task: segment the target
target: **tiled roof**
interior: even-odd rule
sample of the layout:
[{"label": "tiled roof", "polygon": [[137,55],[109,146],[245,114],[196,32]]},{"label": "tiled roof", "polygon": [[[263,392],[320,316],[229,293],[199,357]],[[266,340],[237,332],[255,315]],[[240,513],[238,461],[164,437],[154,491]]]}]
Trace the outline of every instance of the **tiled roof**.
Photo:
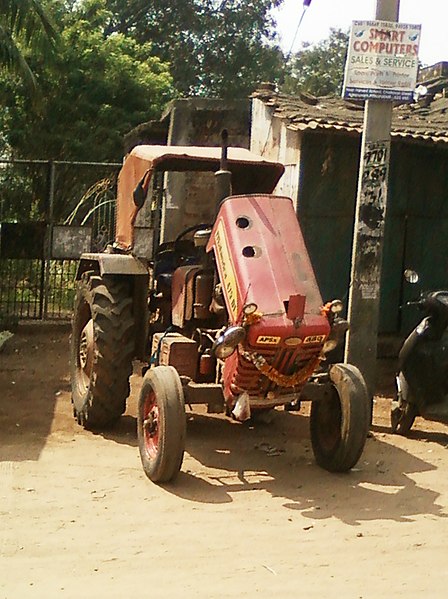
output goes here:
[{"label": "tiled roof", "polygon": [[[297,96],[290,96],[273,91],[269,88],[261,87],[251,96],[263,101],[265,105],[272,108],[274,116],[286,121],[288,128],[294,130],[317,129],[341,130],[361,134],[364,114],[364,106],[360,103],[347,101],[337,97],[321,97],[317,98],[301,93]],[[429,98],[416,103],[397,106],[393,108],[392,136],[438,143],[448,143],[448,99],[439,94],[431,102]]]}]

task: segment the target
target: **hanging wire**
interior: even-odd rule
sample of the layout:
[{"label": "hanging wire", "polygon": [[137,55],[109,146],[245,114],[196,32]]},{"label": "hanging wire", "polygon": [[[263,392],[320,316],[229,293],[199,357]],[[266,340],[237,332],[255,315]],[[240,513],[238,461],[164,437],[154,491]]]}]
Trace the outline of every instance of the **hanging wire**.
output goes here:
[{"label": "hanging wire", "polygon": [[[286,64],[288,63],[292,53],[297,37],[299,30],[306,12],[311,3],[312,0],[303,0],[303,6],[302,13],[299,20],[293,39],[291,46],[285,60]],[[271,118],[265,142],[262,151],[262,155],[265,152],[267,145],[272,129],[272,118]]]},{"label": "hanging wire", "polygon": [[290,49],[286,57],[286,62],[288,62],[291,56],[297,37],[299,30],[306,12],[311,3],[310,1],[305,0],[303,6],[302,13],[299,20],[293,39]]}]

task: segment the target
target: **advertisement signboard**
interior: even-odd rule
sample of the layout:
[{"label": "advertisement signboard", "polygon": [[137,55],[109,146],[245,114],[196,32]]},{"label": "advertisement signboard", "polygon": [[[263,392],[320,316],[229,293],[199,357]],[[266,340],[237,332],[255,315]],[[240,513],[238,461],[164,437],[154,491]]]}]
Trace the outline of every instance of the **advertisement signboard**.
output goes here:
[{"label": "advertisement signboard", "polygon": [[413,101],[418,69],[418,55],[421,29],[421,25],[406,24],[384,21],[354,21],[352,25],[345,71],[343,98],[366,100],[372,99],[405,102]]}]

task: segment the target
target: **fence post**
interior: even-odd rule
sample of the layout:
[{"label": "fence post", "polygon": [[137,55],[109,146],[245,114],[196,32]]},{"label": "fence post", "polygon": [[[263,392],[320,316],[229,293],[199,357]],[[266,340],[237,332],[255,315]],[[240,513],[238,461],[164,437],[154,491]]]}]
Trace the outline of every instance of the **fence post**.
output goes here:
[{"label": "fence post", "polygon": [[50,263],[52,251],[52,239],[54,212],[55,179],[55,165],[54,161],[48,161],[49,173],[49,188],[47,210],[47,224],[45,248],[45,272],[44,295],[43,317],[44,321],[48,319],[48,305],[51,288],[50,281]]}]

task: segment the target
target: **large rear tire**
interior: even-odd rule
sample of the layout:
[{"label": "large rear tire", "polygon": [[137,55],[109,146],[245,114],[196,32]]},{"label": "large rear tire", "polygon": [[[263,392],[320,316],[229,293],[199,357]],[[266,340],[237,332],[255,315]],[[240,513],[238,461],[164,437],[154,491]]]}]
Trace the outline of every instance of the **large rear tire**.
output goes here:
[{"label": "large rear tire", "polygon": [[129,380],[132,370],[132,360],[134,352],[134,321],[132,311],[132,298],[129,279],[125,277],[99,276],[89,273],[84,273],[77,286],[72,326],[71,345],[71,379],[74,414],[79,424],[91,430],[108,426],[117,420],[125,410],[127,398],[129,394]]},{"label": "large rear tire", "polygon": [[310,422],[311,441],[316,461],[323,468],[331,472],[345,472],[351,469],[358,461],[362,453],[368,433],[370,418],[370,403],[366,386],[360,371],[354,366],[347,364],[334,364],[330,370],[330,377],[332,384],[332,393],[329,399],[313,402],[311,407]]},{"label": "large rear tire", "polygon": [[155,483],[167,482],[175,478],[181,467],[185,447],[186,427],[184,396],[180,379],[176,370],[171,366],[157,366],[147,371],[144,377],[139,398],[137,424],[139,450],[142,464],[146,476]]}]

